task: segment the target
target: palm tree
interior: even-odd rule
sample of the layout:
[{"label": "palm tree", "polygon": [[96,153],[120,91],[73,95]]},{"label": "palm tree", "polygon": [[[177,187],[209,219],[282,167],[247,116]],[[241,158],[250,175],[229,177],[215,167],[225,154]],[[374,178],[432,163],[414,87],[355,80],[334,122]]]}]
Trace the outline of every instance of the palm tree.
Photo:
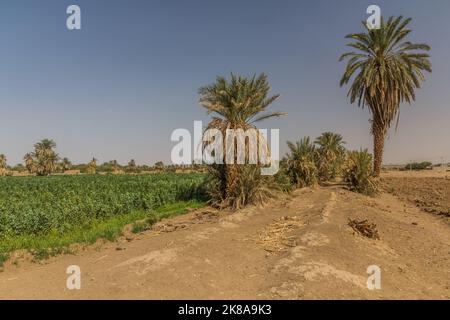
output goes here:
[{"label": "palm tree", "polygon": [[111,159],[110,164],[112,168],[112,171],[115,173],[119,172],[119,168],[118,161],[116,160],[112,160]]},{"label": "palm tree", "polygon": [[137,172],[137,168],[136,163],[134,159],[131,159],[128,163],[127,171],[132,173],[136,173]]},{"label": "palm tree", "polygon": [[359,51],[355,52],[349,52],[342,55],[340,61],[348,59],[346,70],[340,82],[341,86],[348,84],[355,74],[355,76],[348,93],[351,103],[357,102],[359,107],[368,107],[372,116],[371,123],[371,132],[374,138],[374,176],[379,176],[381,168],[385,136],[395,118],[398,126],[400,103],[405,102],[412,103],[415,99],[415,89],[420,88],[421,82],[425,80],[424,71],[432,72],[428,51],[432,48],[425,44],[415,44],[405,40],[411,31],[407,26],[412,21],[401,16],[396,18],[390,17],[386,23],[383,19],[379,29],[371,29],[363,22],[366,32],[348,35],[345,37],[354,41],[346,45]]},{"label": "palm tree", "polygon": [[295,143],[288,141],[287,144],[290,152],[286,156],[286,161],[287,173],[291,180],[291,181],[295,186],[302,187],[312,186],[316,184],[317,180],[317,168],[315,163],[316,149],[314,145],[311,141],[310,137],[305,137]]},{"label": "palm tree", "polygon": [[90,174],[95,174],[97,169],[97,159],[94,157],[88,164],[87,169],[87,173]]},{"label": "palm tree", "polygon": [[70,169],[72,165],[72,164],[68,158],[66,156],[64,159],[63,157],[61,164],[63,171],[65,171],[70,170]]},{"label": "palm tree", "polygon": [[25,165],[27,169],[30,174],[34,173],[36,168],[34,159],[32,153],[27,153],[24,157],[23,159],[25,163]]},{"label": "palm tree", "polygon": [[56,143],[52,140],[48,139],[44,139],[34,145],[35,152],[31,154],[34,160],[36,167],[37,174],[44,176],[49,175],[56,171],[57,167],[57,162],[59,158],[58,154],[54,150],[56,147]]},{"label": "palm tree", "polygon": [[53,149],[56,148],[56,143],[52,140],[48,139],[44,139],[34,145],[35,151],[36,156],[44,156],[52,154],[54,152]]},{"label": "palm tree", "polygon": [[[246,130],[252,128],[256,128],[255,123],[267,119],[284,115],[286,113],[278,112],[266,112],[267,108],[276,100],[280,97],[277,95],[269,96],[270,86],[267,80],[267,76],[264,73],[257,77],[248,78],[231,74],[231,80],[229,81],[223,77],[217,77],[216,82],[211,85],[200,88],[199,93],[201,96],[200,101],[200,105],[206,109],[208,114],[212,114],[212,121],[208,124],[208,129],[214,128],[220,130],[225,140],[227,128],[235,130],[239,129]],[[233,197],[236,187],[238,172],[238,165],[232,164],[225,164],[224,166],[220,166],[221,174],[216,175],[222,179],[221,184],[221,200],[225,201]],[[226,140],[222,144],[226,146]]]},{"label": "palm tree", "polygon": [[7,167],[7,160],[5,155],[4,154],[0,154],[0,176],[1,176],[5,175]]},{"label": "palm tree", "polygon": [[319,146],[317,150],[317,165],[319,172],[319,178],[323,181],[327,181],[336,178],[341,165],[345,156],[345,151],[343,137],[339,134],[331,132],[323,132],[320,136],[316,138],[315,143]]}]

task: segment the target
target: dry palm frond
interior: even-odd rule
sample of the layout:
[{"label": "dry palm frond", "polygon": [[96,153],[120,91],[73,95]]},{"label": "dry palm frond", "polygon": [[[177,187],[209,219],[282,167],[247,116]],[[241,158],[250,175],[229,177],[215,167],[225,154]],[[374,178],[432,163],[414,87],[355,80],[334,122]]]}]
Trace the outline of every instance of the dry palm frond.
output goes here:
[{"label": "dry palm frond", "polygon": [[363,236],[371,239],[375,239],[379,240],[380,239],[376,225],[377,224],[371,223],[369,223],[368,220],[359,220],[361,221],[349,219],[348,224],[353,230]]}]

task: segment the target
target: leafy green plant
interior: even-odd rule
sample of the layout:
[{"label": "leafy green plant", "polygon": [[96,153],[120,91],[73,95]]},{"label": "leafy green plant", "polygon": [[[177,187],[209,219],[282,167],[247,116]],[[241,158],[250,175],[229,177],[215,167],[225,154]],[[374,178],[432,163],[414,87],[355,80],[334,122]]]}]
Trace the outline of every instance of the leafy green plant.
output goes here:
[{"label": "leafy green plant", "polygon": [[359,151],[352,151],[348,152],[347,158],[343,174],[343,178],[349,189],[353,191],[372,196],[378,192],[379,188],[379,184],[373,176],[373,158],[371,154],[366,149]]},{"label": "leafy green plant", "polygon": [[99,239],[104,239],[112,241],[123,235],[124,227],[131,224],[133,230],[137,233],[145,230],[158,221],[175,215],[184,214],[190,210],[200,208],[204,206],[206,202],[195,200],[191,200],[165,204],[151,211],[138,210],[127,214],[116,215],[106,218],[92,220],[89,226],[81,225],[69,227],[64,233],[59,233],[55,231],[42,235],[28,235],[10,236],[0,235],[0,260],[4,257],[5,262],[8,258],[8,253],[17,250],[24,249],[30,251],[36,261],[44,260],[51,256],[62,254],[72,253],[73,248],[70,246],[75,243],[82,244],[93,244]]},{"label": "leafy green plant", "polygon": [[166,204],[188,200],[205,200],[205,193],[202,187],[205,176],[197,173],[179,175],[168,173],[132,176],[124,175],[88,176],[14,177],[0,177],[0,238],[11,236],[30,235],[44,235],[52,233],[62,234],[74,227],[88,227],[95,221],[119,215],[128,214],[136,210],[151,210]]}]

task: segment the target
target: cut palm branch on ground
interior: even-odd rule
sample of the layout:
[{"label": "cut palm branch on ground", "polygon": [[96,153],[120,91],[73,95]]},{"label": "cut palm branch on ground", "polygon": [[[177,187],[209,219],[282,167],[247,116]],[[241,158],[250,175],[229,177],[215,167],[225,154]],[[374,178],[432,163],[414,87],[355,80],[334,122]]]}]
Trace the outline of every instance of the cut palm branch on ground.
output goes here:
[{"label": "cut palm branch on ground", "polygon": [[377,228],[376,224],[372,223],[371,223],[367,220],[363,220],[349,219],[348,224],[354,231],[363,236],[368,238],[373,239],[379,240],[380,238]]}]

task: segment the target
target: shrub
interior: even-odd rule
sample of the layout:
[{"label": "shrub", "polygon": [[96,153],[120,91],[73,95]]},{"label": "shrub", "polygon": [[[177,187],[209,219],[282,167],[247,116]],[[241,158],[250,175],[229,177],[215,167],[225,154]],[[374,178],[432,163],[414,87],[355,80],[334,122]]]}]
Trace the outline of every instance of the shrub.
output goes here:
[{"label": "shrub", "polygon": [[406,165],[405,169],[408,170],[425,170],[432,169],[432,163],[430,162],[422,162],[420,163],[413,163]]},{"label": "shrub", "polygon": [[[266,203],[268,199],[272,198],[278,190],[282,191],[284,189],[277,182],[274,177],[266,176],[262,176],[260,171],[261,167],[257,165],[234,165],[234,169],[236,174],[236,178],[234,182],[233,188],[227,190],[225,184],[225,180],[226,171],[231,166],[219,165],[213,165],[208,168],[209,176],[206,186],[206,191],[210,197],[210,202],[212,206],[220,208],[227,208],[238,209],[250,205],[258,205]],[[282,180],[277,181],[281,182]]]},{"label": "shrub", "polygon": [[292,184],[298,187],[304,187],[316,185],[318,178],[318,172],[315,161],[316,150],[309,137],[306,137],[295,143],[288,141],[287,144],[290,150],[285,159],[287,175],[290,177]]},{"label": "shrub", "polygon": [[350,190],[371,196],[376,194],[378,191],[378,182],[372,177],[373,171],[373,158],[371,154],[366,150],[348,152],[347,159],[344,168],[343,177],[345,182]]},{"label": "shrub", "polygon": [[343,137],[339,134],[331,132],[325,132],[315,139],[315,144],[317,144],[316,163],[318,170],[318,176],[320,181],[327,181],[334,180],[341,172],[342,167],[345,156],[345,151]]}]

